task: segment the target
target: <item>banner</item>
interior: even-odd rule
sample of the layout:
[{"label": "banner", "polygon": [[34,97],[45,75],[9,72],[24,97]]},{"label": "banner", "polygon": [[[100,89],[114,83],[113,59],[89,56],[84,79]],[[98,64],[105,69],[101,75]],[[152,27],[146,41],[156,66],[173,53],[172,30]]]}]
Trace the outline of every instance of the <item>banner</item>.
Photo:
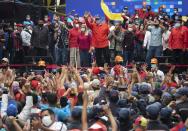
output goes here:
[{"label": "banner", "polygon": [[142,8],[143,3],[147,5],[151,5],[154,12],[157,12],[159,7],[162,5],[163,5],[165,11],[170,15],[174,14],[173,13],[173,9],[176,8],[178,8],[181,15],[187,15],[188,13],[187,7],[188,5],[188,0],[104,0],[104,2],[100,0],[66,0],[66,12],[67,14],[74,10],[81,16],[84,15],[84,12],[87,11],[91,12],[92,15],[99,15],[104,16],[104,14],[109,15],[113,18],[115,17],[115,18],[119,19],[119,14],[116,13],[121,13],[124,7],[126,6],[129,8],[129,12],[132,14],[134,13],[135,9]]}]

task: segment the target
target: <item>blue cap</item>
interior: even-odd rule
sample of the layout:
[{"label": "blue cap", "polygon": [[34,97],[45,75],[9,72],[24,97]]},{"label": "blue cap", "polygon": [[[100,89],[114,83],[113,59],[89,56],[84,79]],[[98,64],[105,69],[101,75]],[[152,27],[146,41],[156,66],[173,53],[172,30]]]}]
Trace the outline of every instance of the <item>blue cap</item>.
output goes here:
[{"label": "blue cap", "polygon": [[152,94],[154,95],[161,96],[162,96],[162,92],[163,93],[161,89],[157,88],[155,88]]},{"label": "blue cap", "polygon": [[171,99],[170,100],[172,99],[172,95],[170,93],[166,92],[164,92],[161,99],[164,100],[165,99],[169,99],[167,100]]},{"label": "blue cap", "polygon": [[150,88],[149,84],[145,83],[141,83],[140,85],[139,92],[141,93],[148,92],[149,93],[150,92]]},{"label": "blue cap", "polygon": [[179,97],[184,95],[188,96],[188,88],[184,87],[182,88],[180,88],[174,95],[175,97]]},{"label": "blue cap", "polygon": [[156,102],[152,104],[147,106],[146,109],[147,112],[149,116],[158,116],[160,112],[161,108],[161,103],[157,102]]},{"label": "blue cap", "polygon": [[119,99],[119,92],[118,91],[113,89],[113,90],[110,91],[109,98],[110,102],[117,102]]},{"label": "blue cap", "polygon": [[139,92],[140,84],[137,83],[133,85],[132,90],[132,91],[137,92]]},{"label": "blue cap", "polygon": [[166,108],[162,108],[160,113],[160,117],[164,119],[165,118],[169,118],[170,117],[172,113],[172,109],[168,107],[164,107]]},{"label": "blue cap", "polygon": [[14,116],[15,117],[16,116],[18,112],[17,108],[14,104],[10,104],[7,109],[7,115],[10,116]]},{"label": "blue cap", "polygon": [[118,101],[118,105],[121,107],[119,108],[125,108],[126,107],[128,103],[127,99],[121,99]]},{"label": "blue cap", "polygon": [[126,120],[129,119],[130,113],[129,109],[125,108],[122,108],[120,109],[118,114],[120,119]]},{"label": "blue cap", "polygon": [[71,114],[73,118],[81,118],[82,111],[82,107],[80,106],[75,106],[72,110]]}]

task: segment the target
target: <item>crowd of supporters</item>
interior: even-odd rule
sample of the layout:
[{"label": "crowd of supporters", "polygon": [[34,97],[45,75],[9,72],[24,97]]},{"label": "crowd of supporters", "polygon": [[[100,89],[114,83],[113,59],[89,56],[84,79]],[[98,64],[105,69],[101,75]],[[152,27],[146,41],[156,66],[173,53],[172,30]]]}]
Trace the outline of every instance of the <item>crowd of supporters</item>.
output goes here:
[{"label": "crowd of supporters", "polygon": [[[0,79],[0,131],[146,131],[150,130],[163,131],[186,131],[188,127],[188,72],[177,73],[176,68],[173,64],[186,64],[187,60],[188,46],[188,32],[187,21],[182,21],[182,17],[176,8],[174,10],[174,15],[170,16],[160,7],[157,13],[152,12],[151,6],[143,6],[143,8],[136,10],[134,15],[130,15],[127,7],[123,8],[122,15],[124,21],[112,21],[107,18],[104,19],[99,16],[93,16],[87,11],[82,18],[75,14],[70,14],[66,17],[61,18],[55,14],[52,21],[47,15],[36,24],[32,21],[28,14],[26,20],[21,24],[15,24],[14,27],[5,23],[1,25],[0,32],[0,56],[1,60]],[[10,68],[10,64],[16,63],[20,64],[24,63],[25,56],[49,56],[53,58],[53,62],[62,67],[50,70],[45,67],[44,61],[39,61],[43,64],[42,72],[19,72],[14,69]],[[173,58],[172,65],[169,69],[167,73],[159,68],[159,62],[157,58],[161,56],[170,56]],[[136,63],[136,61],[142,61],[142,63]],[[38,62],[33,59],[33,63]]]},{"label": "crowd of supporters", "polygon": [[69,64],[73,66],[82,67],[89,67],[94,60],[98,66],[102,66],[106,63],[111,66],[114,64],[113,62],[116,55],[121,55],[124,60],[124,66],[135,61],[141,61],[146,62],[149,66],[151,58],[163,56],[170,56],[173,58],[172,62],[178,64],[188,64],[187,60],[182,58],[187,58],[188,38],[188,33],[187,20],[183,20],[177,8],[174,8],[174,14],[170,17],[166,11],[160,6],[158,12],[153,12],[151,6],[144,5],[143,8],[135,10],[134,14],[130,15],[127,7],[123,8],[122,15],[123,21],[110,20],[106,17],[104,18],[100,16],[93,16],[87,11],[82,18],[73,12],[65,17],[62,17],[55,15],[51,18],[47,15],[42,19],[35,24],[27,14],[26,19],[22,24],[15,23],[14,27],[7,24],[0,24],[0,41],[1,45],[0,50],[0,58],[6,57],[10,59],[10,63],[23,63],[24,57],[27,56],[49,56],[53,59],[53,63],[60,65],[65,65]]}]

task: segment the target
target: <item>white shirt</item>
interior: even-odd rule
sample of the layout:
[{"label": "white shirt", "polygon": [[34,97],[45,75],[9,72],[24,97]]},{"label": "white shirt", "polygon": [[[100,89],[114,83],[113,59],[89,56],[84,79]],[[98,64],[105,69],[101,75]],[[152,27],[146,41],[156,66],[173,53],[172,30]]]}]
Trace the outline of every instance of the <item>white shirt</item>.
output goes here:
[{"label": "white shirt", "polygon": [[163,81],[165,77],[164,73],[160,70],[157,70],[157,72],[153,72],[153,74],[155,77],[156,78],[162,81]]},{"label": "white shirt", "polygon": [[162,40],[163,50],[166,50],[168,47],[168,43],[169,37],[171,33],[169,30],[167,31],[162,34]]},{"label": "white shirt", "polygon": [[30,42],[31,38],[32,30],[27,30],[29,31],[24,30],[21,32],[22,44],[24,46],[29,46],[32,44]]},{"label": "white shirt", "polygon": [[[123,69],[125,79],[126,78],[128,78],[128,73],[127,68],[126,68],[122,66],[121,66]],[[114,67],[113,67],[110,72],[110,75],[115,76],[115,74]]]},{"label": "white shirt", "polygon": [[48,128],[55,131],[67,131],[67,129],[66,125],[61,122],[55,122]]},{"label": "white shirt", "polygon": [[142,46],[146,47],[147,45],[147,51],[149,49],[151,38],[151,32],[150,31],[146,31],[144,41],[144,45]]}]

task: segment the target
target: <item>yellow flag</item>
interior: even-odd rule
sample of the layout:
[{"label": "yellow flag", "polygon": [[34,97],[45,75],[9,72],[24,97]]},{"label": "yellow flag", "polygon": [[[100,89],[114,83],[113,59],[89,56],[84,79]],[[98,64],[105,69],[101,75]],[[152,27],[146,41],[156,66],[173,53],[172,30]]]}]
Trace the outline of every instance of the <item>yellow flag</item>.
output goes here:
[{"label": "yellow flag", "polygon": [[105,3],[104,0],[101,0],[101,8],[106,16],[111,20],[114,20],[123,21],[123,19],[121,13],[112,13],[108,7]]},{"label": "yellow flag", "polygon": [[50,6],[51,2],[51,0],[47,0],[47,5]]}]

